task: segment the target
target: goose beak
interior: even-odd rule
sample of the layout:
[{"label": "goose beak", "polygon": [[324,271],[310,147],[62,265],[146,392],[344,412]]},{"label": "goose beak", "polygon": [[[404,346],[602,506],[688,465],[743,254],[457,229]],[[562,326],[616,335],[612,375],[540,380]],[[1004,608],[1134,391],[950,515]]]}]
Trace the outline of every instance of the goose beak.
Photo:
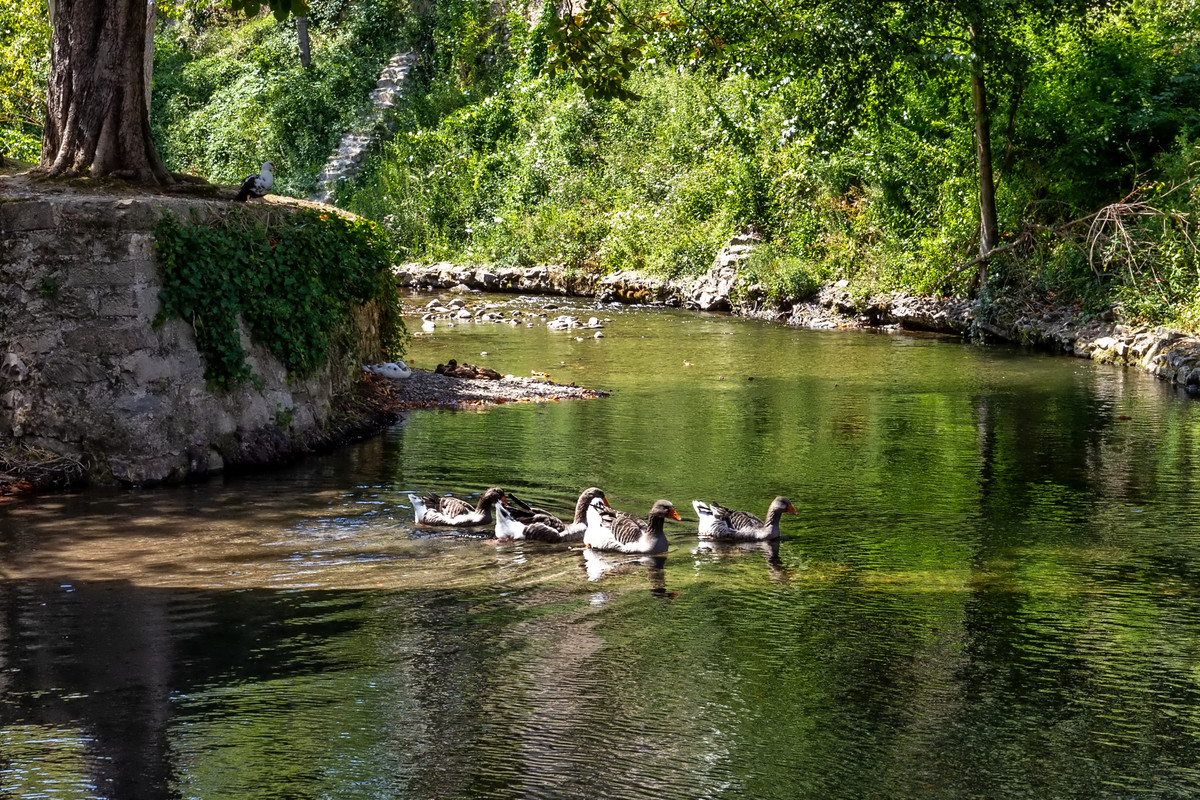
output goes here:
[{"label": "goose beak", "polygon": [[786,509],[787,512],[797,516],[798,514],[793,504],[789,503]]},{"label": "goose beak", "polygon": [[670,512],[669,517],[674,520],[682,521],[681,517],[676,510],[672,508]]}]

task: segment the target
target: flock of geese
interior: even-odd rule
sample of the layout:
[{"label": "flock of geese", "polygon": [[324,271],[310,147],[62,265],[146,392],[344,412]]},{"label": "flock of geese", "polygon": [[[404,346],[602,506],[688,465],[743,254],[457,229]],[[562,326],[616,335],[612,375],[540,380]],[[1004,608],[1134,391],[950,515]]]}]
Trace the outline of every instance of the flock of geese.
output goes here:
[{"label": "flock of geese", "polygon": [[[460,498],[430,494],[410,495],[417,525],[462,528],[480,528],[494,524],[496,538],[500,540],[530,540],[556,543],[581,541],[585,548],[626,553],[652,555],[667,552],[668,545],[663,526],[666,519],[682,520],[669,500],[656,500],[645,518],[612,509],[602,489],[591,487],[580,493],[572,520],[568,522],[543,509],[533,507],[501,488],[493,487],[484,492],[474,506]],[[767,509],[765,521],[745,511],[732,510],[714,502],[692,501],[699,519],[698,535],[701,539],[740,541],[767,541],[779,539],[781,514],[797,514],[792,502],[783,496],[775,498]]]}]

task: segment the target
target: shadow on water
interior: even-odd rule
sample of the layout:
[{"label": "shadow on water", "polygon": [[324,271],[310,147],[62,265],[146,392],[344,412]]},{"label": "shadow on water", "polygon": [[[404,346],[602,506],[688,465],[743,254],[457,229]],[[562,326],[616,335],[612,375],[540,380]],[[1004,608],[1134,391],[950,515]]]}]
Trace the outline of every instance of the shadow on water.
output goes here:
[{"label": "shadow on water", "polygon": [[[0,725],[5,730],[3,779],[6,789],[21,788],[31,797],[39,787],[54,795],[71,796],[88,786],[102,797],[147,798],[171,796],[177,767],[172,731],[179,715],[180,699],[215,685],[242,685],[293,680],[300,675],[346,668],[346,663],[310,643],[343,635],[360,624],[351,617],[330,614],[330,604],[349,610],[362,602],[344,592],[320,597],[268,591],[223,592],[139,587],[124,581],[92,582],[7,581],[0,585],[0,604],[4,612],[0,656],[4,670]],[[39,758],[30,742],[15,741],[22,734],[64,757],[62,762]],[[22,745],[33,750],[21,759]]]}]

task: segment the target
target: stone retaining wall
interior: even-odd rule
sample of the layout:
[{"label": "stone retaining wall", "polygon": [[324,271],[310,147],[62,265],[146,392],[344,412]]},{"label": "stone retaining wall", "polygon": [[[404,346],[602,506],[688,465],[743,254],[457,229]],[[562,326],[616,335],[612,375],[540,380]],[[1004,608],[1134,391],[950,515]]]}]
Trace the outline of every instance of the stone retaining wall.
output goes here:
[{"label": "stone retaining wall", "polygon": [[359,353],[379,352],[376,320],[367,308],[356,315],[358,353],[334,354],[320,374],[305,380],[290,380],[282,364],[243,334],[243,343],[257,383],[226,392],[208,390],[203,376],[204,366],[189,323],[171,319],[157,329],[151,324],[159,309],[160,279],[153,252],[153,231],[165,207],[184,220],[192,213],[217,213],[228,204],[163,197],[118,198],[97,196],[9,197],[0,197],[0,434],[20,444],[82,459],[91,479],[137,485],[184,478],[239,464],[270,463],[289,459],[320,442],[337,398],[361,375]]},{"label": "stone retaining wall", "polygon": [[496,269],[440,263],[430,265],[408,264],[396,268],[399,285],[417,290],[510,292],[594,297],[601,302],[647,303],[709,311],[725,311],[809,328],[888,327],[1015,342],[1083,358],[1135,367],[1195,394],[1200,392],[1200,339],[1167,329],[1128,326],[1111,319],[1088,319],[1067,308],[1021,309],[995,303],[984,310],[966,298],[931,298],[898,293],[862,299],[851,296],[844,281],[823,288],[814,300],[769,302],[762,287],[748,283],[737,272],[738,263],[744,259],[755,237],[741,237],[731,241],[705,275],[684,281],[668,281],[625,271],[597,278],[544,267]]}]

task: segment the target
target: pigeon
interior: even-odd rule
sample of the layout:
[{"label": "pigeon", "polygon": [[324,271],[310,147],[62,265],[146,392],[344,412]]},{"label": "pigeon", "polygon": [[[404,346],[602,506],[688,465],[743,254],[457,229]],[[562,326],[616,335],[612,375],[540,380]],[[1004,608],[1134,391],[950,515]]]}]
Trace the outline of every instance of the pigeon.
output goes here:
[{"label": "pigeon", "polygon": [[273,176],[271,171],[274,167],[273,161],[267,161],[262,166],[260,173],[247,176],[242,183],[238,193],[233,200],[243,202],[251,198],[260,198],[267,194],[273,185]]}]

